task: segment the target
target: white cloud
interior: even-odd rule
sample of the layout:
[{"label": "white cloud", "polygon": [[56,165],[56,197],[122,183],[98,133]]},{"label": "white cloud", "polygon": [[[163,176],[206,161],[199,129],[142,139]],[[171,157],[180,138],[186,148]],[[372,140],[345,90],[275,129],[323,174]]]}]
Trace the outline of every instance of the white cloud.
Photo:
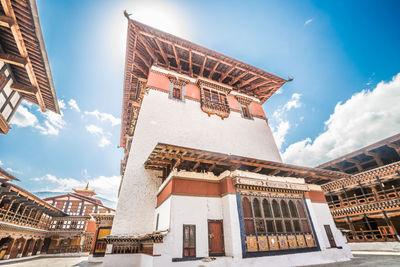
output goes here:
[{"label": "white cloud", "polygon": [[63,99],[59,99],[61,100],[58,100],[58,104],[60,109],[65,109],[66,107],[66,105]]},{"label": "white cloud", "polygon": [[[29,105],[25,100],[18,108],[12,119],[10,123],[19,127],[33,127],[39,130],[41,134],[48,135],[58,135],[60,129],[64,128],[66,122],[62,119],[63,113],[62,110],[60,115],[50,111],[46,111],[45,113],[39,112],[44,116],[44,121],[40,122],[37,116],[30,111],[33,105]],[[61,109],[65,108],[65,104],[63,100],[59,100],[59,105]]]},{"label": "white cloud", "polygon": [[113,201],[117,201],[117,194],[120,182],[121,176],[111,176],[109,177],[105,176],[101,176],[93,178],[89,178],[85,181],[72,178],[60,178],[50,174],[47,174],[41,177],[31,179],[36,182],[42,182],[46,184],[45,190],[49,191],[58,192],[72,192],[72,189],[81,189],[85,187],[88,181],[89,183],[89,189],[95,190],[98,195]]},{"label": "white cloud", "polygon": [[311,18],[307,20],[304,22],[304,25],[308,25],[314,20]]},{"label": "white cloud", "polygon": [[76,110],[78,112],[80,112],[80,109],[76,101],[77,100],[71,99],[68,101],[68,103],[71,109]]},{"label": "white cloud", "polygon": [[28,110],[28,108],[27,108],[22,105],[20,105],[12,118],[10,123],[17,126],[18,127],[24,127],[33,126],[38,123],[38,121],[37,117]]},{"label": "white cloud", "polygon": [[112,134],[108,132],[104,132],[103,128],[100,127],[92,124],[90,125],[86,125],[85,127],[87,131],[91,134],[100,138],[98,145],[100,147],[104,147],[111,144],[110,139],[109,139],[112,135]]},{"label": "white cloud", "polygon": [[89,112],[90,111],[85,111],[84,114],[87,115],[94,116],[98,119],[103,122],[110,122],[112,126],[115,126],[120,124],[122,119],[114,117],[112,114],[105,113],[99,112],[96,108],[96,110]]},{"label": "white cloud", "polygon": [[8,167],[8,168],[5,169],[9,172],[11,172],[15,174],[21,174],[24,172],[18,171],[13,169]]},{"label": "white cloud", "polygon": [[4,165],[3,164],[3,163],[0,159],[0,166]]},{"label": "white cloud", "polygon": [[279,107],[273,114],[270,122],[272,130],[278,149],[281,149],[282,145],[285,141],[285,137],[287,134],[291,126],[289,121],[286,119],[286,115],[289,110],[301,107],[301,101],[300,103],[301,94],[295,93],[294,93],[289,101],[284,105]]},{"label": "white cloud", "polygon": [[333,113],[325,123],[325,130],[313,140],[310,137],[290,145],[282,155],[285,162],[309,166],[315,166],[363,147],[398,133],[400,128],[400,72],[389,82],[381,82],[372,90],[363,90],[355,94],[344,103],[338,102]]}]

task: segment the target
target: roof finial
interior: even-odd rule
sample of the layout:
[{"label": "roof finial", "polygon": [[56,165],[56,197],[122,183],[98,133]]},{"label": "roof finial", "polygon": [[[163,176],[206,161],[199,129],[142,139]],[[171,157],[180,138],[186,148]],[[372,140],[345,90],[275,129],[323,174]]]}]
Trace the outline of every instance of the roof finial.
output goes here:
[{"label": "roof finial", "polygon": [[88,190],[89,182],[88,182],[85,188],[85,190]]},{"label": "roof finial", "polygon": [[124,16],[129,20],[131,15],[133,14],[129,14],[125,9],[124,11]]}]

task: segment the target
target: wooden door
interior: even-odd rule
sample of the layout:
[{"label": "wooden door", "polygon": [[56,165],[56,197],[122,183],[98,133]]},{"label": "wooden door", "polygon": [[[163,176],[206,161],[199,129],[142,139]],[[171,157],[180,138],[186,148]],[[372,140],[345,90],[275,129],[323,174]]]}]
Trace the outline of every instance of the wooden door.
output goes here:
[{"label": "wooden door", "polygon": [[209,238],[209,256],[223,256],[225,255],[224,248],[223,225],[223,224],[222,220],[209,220],[208,222]]},{"label": "wooden door", "polygon": [[325,230],[329,241],[331,247],[336,247],[336,243],[333,236],[330,226],[331,225],[324,225]]}]

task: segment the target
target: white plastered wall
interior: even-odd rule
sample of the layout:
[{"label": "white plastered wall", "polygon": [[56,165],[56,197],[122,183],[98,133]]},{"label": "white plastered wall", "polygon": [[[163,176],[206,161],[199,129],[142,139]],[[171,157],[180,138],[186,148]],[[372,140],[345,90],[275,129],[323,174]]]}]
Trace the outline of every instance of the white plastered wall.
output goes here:
[{"label": "white plastered wall", "polygon": [[135,132],[122,184],[115,218],[112,229],[112,234],[123,234],[146,233],[154,231],[155,221],[156,193],[161,182],[158,172],[145,170],[144,163],[158,142],[181,146],[249,157],[266,160],[282,162],[270,129],[265,120],[257,118],[250,120],[242,118],[238,112],[231,112],[229,118],[222,120],[217,115],[209,116],[201,110],[199,102],[190,100],[183,102],[170,100],[166,93],[150,89],[149,94],[144,97]]},{"label": "white plastered wall", "polygon": [[317,237],[321,250],[325,250],[330,249],[330,244],[327,235],[325,231],[324,225],[330,225],[331,230],[335,240],[337,247],[342,247],[343,254],[350,258],[353,256],[352,255],[346,239],[343,235],[337,228],[330,212],[329,207],[327,203],[323,203],[311,202],[310,199],[306,199],[306,203]]}]

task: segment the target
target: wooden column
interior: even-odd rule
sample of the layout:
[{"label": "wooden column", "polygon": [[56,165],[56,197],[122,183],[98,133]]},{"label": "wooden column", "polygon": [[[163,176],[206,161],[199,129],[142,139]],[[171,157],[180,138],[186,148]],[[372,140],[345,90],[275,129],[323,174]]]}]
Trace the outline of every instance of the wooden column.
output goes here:
[{"label": "wooden column", "polygon": [[376,180],[377,180],[381,190],[382,190],[386,199],[387,201],[388,199],[388,197],[384,188],[384,185],[381,180],[378,176],[376,176]]},{"label": "wooden column", "polygon": [[396,229],[391,219],[387,216],[386,211],[382,210],[382,213],[387,224],[389,226],[392,228],[396,237],[397,241],[400,241],[400,238]]},{"label": "wooden column", "polygon": [[18,251],[17,258],[22,257],[22,255],[25,249],[25,247],[27,243],[27,239],[23,238],[22,244],[20,249]]},{"label": "wooden column", "polygon": [[347,193],[344,186],[343,188],[342,186],[342,189],[344,193],[348,206],[350,207],[350,203],[349,202]]},{"label": "wooden column", "polygon": [[349,217],[350,216],[346,216],[347,222],[351,231],[352,231],[354,238],[355,240],[357,237],[356,232],[354,226],[351,221]]},{"label": "wooden column", "polygon": [[360,181],[358,183],[359,186],[365,201],[366,204],[368,202],[363,188]]},{"label": "wooden column", "polygon": [[12,249],[15,244],[16,239],[15,238],[11,238],[10,236],[11,240],[8,246],[7,250],[3,259],[9,259],[10,255]]}]

